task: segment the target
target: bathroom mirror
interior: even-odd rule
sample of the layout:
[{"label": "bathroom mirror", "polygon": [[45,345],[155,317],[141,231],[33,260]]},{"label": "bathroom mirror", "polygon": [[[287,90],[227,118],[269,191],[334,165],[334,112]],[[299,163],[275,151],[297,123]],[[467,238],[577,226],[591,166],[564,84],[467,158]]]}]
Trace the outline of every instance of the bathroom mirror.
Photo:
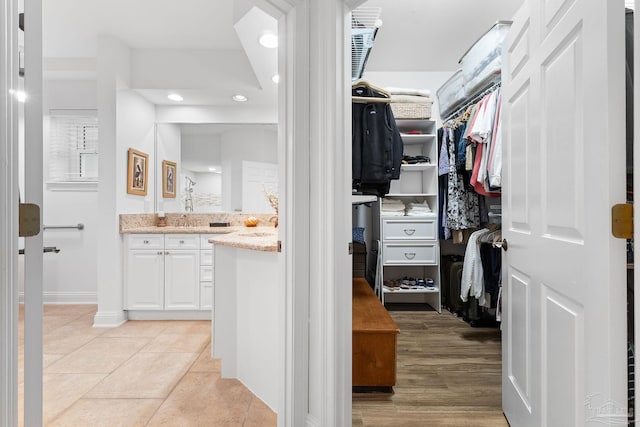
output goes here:
[{"label": "bathroom mirror", "polygon": [[[157,123],[155,138],[155,212],[192,212],[196,213],[225,212],[275,213],[265,193],[277,193],[278,183],[277,124],[223,124],[201,123]],[[172,162],[176,163],[175,197],[167,197],[165,181],[168,175],[163,173],[163,162]]]}]

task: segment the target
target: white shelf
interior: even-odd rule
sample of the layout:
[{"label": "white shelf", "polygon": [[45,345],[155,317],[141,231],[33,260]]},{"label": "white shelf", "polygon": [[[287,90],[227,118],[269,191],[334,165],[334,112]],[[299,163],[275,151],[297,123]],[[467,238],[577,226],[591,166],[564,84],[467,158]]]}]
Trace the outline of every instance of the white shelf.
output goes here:
[{"label": "white shelf", "polygon": [[438,195],[435,193],[391,193],[384,196],[387,197],[397,198],[418,197],[433,197]]},{"label": "white shelf", "polygon": [[[439,275],[439,243],[437,239],[438,199],[437,131],[435,121],[426,119],[397,119],[396,123],[401,133],[403,144],[403,155],[412,157],[423,156],[430,158],[431,163],[402,164],[400,179],[392,181],[388,197],[404,200],[405,203],[414,200],[427,201],[433,212],[422,215],[395,215],[387,216],[380,212],[380,227],[382,262],[381,268],[383,283],[385,278],[414,277],[432,277],[436,282],[434,287],[426,287],[417,289],[383,288],[382,297],[383,303],[388,299],[398,303],[424,303],[430,305],[437,311],[441,310]],[[415,236],[404,230],[405,226],[414,230]],[[409,259],[405,250],[415,254]]]},{"label": "white shelf", "polygon": [[420,220],[437,219],[437,214],[433,212],[428,214],[418,215],[384,215],[384,213],[380,214],[382,218],[387,220],[391,219],[396,220],[401,220],[410,222],[413,221]]},{"label": "white shelf", "polygon": [[419,144],[428,143],[436,140],[436,134],[400,134],[404,144]]},{"label": "white shelf", "polygon": [[438,166],[432,163],[418,163],[416,164],[402,164],[401,166],[401,170],[407,172],[422,171],[437,167]]},{"label": "white shelf", "polygon": [[399,288],[396,290],[390,290],[384,287],[383,288],[383,292],[386,294],[415,294],[434,293],[438,293],[440,288],[436,287],[431,288],[413,289],[405,289]]},{"label": "white shelf", "polygon": [[371,195],[352,195],[352,204],[354,205],[358,204],[369,203],[377,201],[377,196]]},{"label": "white shelf", "polygon": [[396,118],[396,124],[401,132],[420,131],[427,134],[435,132],[435,121],[430,119],[400,119]]}]

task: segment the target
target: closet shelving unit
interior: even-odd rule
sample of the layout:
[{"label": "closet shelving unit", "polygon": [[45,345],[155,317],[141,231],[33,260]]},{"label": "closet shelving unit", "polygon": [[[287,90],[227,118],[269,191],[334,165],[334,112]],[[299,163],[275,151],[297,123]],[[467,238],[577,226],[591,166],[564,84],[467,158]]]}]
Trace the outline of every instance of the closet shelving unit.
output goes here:
[{"label": "closet shelving unit", "polygon": [[439,262],[438,221],[437,211],[438,201],[437,137],[435,120],[425,119],[395,119],[403,140],[404,156],[428,156],[430,163],[408,164],[402,165],[400,179],[393,181],[387,198],[399,199],[406,203],[427,201],[433,213],[417,216],[386,216],[380,211],[380,233],[382,246],[381,269],[382,281],[406,277],[419,278],[429,278],[434,280],[434,287],[430,288],[390,290],[382,286],[382,302],[415,303],[427,303],[439,312],[441,308]]}]

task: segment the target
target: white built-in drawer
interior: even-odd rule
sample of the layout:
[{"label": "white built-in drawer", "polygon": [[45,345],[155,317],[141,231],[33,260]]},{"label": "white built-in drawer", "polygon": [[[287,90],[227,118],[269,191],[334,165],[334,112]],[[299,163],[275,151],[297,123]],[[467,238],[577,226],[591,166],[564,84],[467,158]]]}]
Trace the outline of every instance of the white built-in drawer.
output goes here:
[{"label": "white built-in drawer", "polygon": [[165,249],[199,249],[199,234],[165,234]]},{"label": "white built-in drawer", "polygon": [[412,242],[407,244],[399,243],[383,243],[383,263],[386,265],[437,265],[438,255],[438,250],[437,243],[423,242]]},{"label": "white built-in drawer", "polygon": [[210,238],[216,236],[214,235],[206,235],[202,234],[204,235],[200,235],[200,248],[203,249],[211,249],[215,246],[211,243],[208,241]]},{"label": "white built-in drawer", "polygon": [[213,305],[213,282],[200,282],[200,309],[204,310],[205,309],[212,309]]},{"label": "white built-in drawer", "polygon": [[201,250],[200,253],[200,265],[203,266],[209,266],[213,265],[213,250]]},{"label": "white built-in drawer", "polygon": [[213,266],[200,265],[200,281],[213,281]]},{"label": "white built-in drawer", "polygon": [[128,249],[164,249],[164,235],[160,234],[129,234],[127,238],[128,240]]},{"label": "white built-in drawer", "polygon": [[432,219],[409,220],[401,219],[383,219],[383,240],[433,240],[437,239],[437,220],[435,217]]}]

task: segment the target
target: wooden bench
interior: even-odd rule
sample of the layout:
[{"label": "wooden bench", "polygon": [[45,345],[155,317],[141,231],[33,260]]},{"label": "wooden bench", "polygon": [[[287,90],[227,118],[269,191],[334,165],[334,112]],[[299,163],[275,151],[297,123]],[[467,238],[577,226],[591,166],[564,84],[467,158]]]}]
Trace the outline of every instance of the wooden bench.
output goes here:
[{"label": "wooden bench", "polygon": [[396,359],[398,327],[364,278],[353,278],[352,327],[353,332],[352,343],[352,385],[367,387],[393,387],[396,382]]}]

